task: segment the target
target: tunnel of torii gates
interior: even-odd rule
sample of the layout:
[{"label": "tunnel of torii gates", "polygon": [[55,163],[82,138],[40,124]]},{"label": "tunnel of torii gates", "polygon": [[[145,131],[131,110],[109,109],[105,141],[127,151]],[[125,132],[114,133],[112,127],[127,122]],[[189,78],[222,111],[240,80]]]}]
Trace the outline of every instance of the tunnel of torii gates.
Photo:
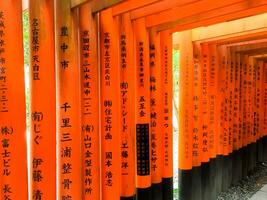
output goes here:
[{"label": "tunnel of torii gates", "polygon": [[[0,0],[0,7],[0,163],[0,200],[120,200],[173,200],[173,152],[173,148],[172,111],[173,88],[172,83],[172,51],[174,47],[180,50],[179,135],[179,200],[214,200],[219,193],[246,176],[253,171],[257,163],[267,161],[267,14],[267,0],[226,0],[220,1],[206,0],[81,0]],[[22,12],[28,8],[30,19],[30,151],[27,157],[25,87],[24,78]]]}]

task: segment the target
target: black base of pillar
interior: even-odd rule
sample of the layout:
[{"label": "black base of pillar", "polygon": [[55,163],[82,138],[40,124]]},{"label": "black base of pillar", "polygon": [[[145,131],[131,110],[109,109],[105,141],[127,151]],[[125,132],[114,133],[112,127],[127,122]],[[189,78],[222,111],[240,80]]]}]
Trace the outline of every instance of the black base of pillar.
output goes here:
[{"label": "black base of pillar", "polygon": [[228,189],[228,185],[229,179],[228,181],[229,176],[228,175],[228,171],[229,159],[228,154],[227,156],[223,156],[223,160],[222,175],[222,190],[223,192],[227,190]]},{"label": "black base of pillar", "polygon": [[201,184],[202,186],[201,179],[202,181],[201,172],[201,166],[197,167],[193,167],[192,172],[192,187],[194,190],[194,192],[192,194],[192,200],[203,200],[201,199],[202,193],[202,189]]},{"label": "black base of pillar", "polygon": [[257,163],[261,163],[264,162],[263,157],[263,138],[260,138],[257,142]]},{"label": "black base of pillar", "polygon": [[209,162],[205,163],[202,163],[201,168],[201,173],[202,189],[202,199],[205,200],[212,200],[211,195],[210,188],[211,190],[211,178],[210,174],[211,170],[211,163]]},{"label": "black base of pillar", "polygon": [[137,188],[137,199],[140,200],[153,200],[152,197],[151,187],[147,188]]},{"label": "black base of pillar", "polygon": [[264,162],[267,162],[267,136],[263,137],[263,158]]},{"label": "black base of pillar", "polygon": [[232,172],[233,158],[233,153],[230,153],[228,156],[229,160],[228,158],[228,185],[227,189],[231,186],[232,182],[232,178],[233,174]]},{"label": "black base of pillar", "polygon": [[211,200],[216,199],[217,199],[216,186],[215,188],[216,182],[216,160],[215,158],[211,158],[210,161],[210,198]]},{"label": "black base of pillar", "polygon": [[248,158],[249,152],[248,154],[249,149],[248,145],[242,148],[242,150],[243,154],[242,152],[242,178],[246,178],[248,175]]},{"label": "black base of pillar", "polygon": [[157,183],[159,184],[152,184],[151,188],[152,192],[152,200],[163,200],[162,185],[162,183]]},{"label": "black base of pillar", "polygon": [[173,200],[173,178],[163,178],[162,181],[162,190],[163,200]]},{"label": "black base of pillar", "polygon": [[179,170],[178,186],[179,190],[178,199],[181,200],[193,200],[192,198],[192,194],[194,191],[194,189],[192,187],[192,170]]},{"label": "black base of pillar", "polygon": [[216,167],[216,193],[218,194],[222,192],[222,183],[223,175],[222,177],[223,165],[223,159],[224,159],[222,155],[218,155],[220,156],[217,156],[215,163]]},{"label": "black base of pillar", "polygon": [[136,200],[136,196],[132,196],[130,197],[120,197],[120,200]]},{"label": "black base of pillar", "polygon": [[239,152],[240,151],[237,150],[233,151],[232,158],[232,173],[233,171],[232,178],[232,184],[236,184],[239,180],[239,169],[240,171],[239,167],[240,163],[239,162]]}]

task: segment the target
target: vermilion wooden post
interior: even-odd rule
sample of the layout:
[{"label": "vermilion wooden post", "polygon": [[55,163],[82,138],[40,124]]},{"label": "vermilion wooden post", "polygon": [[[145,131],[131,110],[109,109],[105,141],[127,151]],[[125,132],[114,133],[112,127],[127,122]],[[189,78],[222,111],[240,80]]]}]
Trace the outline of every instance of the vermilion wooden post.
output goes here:
[{"label": "vermilion wooden post", "polygon": [[262,87],[263,103],[263,127],[264,143],[263,141],[264,149],[264,160],[267,161],[267,64],[266,60],[263,64],[263,83]]},{"label": "vermilion wooden post", "polygon": [[215,175],[213,175],[214,161],[211,156],[212,154],[212,149],[214,152],[214,133],[211,128],[210,117],[211,108],[210,107],[211,94],[210,87],[211,76],[210,72],[211,68],[210,63],[210,54],[209,47],[208,43],[201,43],[201,63],[202,83],[201,87],[202,91],[202,97],[201,101],[202,105],[202,142],[203,140],[202,147],[202,162],[203,160],[202,167],[202,199],[214,199],[216,194],[215,193],[215,187],[212,186],[213,178],[210,178]]},{"label": "vermilion wooden post", "polygon": [[243,152],[242,167],[243,165],[242,174],[243,178],[247,176],[247,165],[248,147],[247,126],[247,108],[248,104],[247,97],[248,86],[247,77],[248,70],[247,61],[246,63],[247,56],[241,54],[240,65],[241,65],[242,73],[241,80],[242,78],[242,144]]},{"label": "vermilion wooden post", "polygon": [[79,12],[79,18],[80,60],[81,82],[81,117],[82,139],[82,154],[83,158],[82,162],[83,170],[82,174],[83,186],[83,199],[88,200],[94,199],[95,200],[100,200],[100,133],[99,122],[100,116],[99,101],[100,97],[99,90],[99,77],[98,48],[98,30],[97,24],[98,20],[96,15],[92,16],[91,7],[89,3],[81,5]]},{"label": "vermilion wooden post", "polygon": [[30,29],[30,90],[31,102],[30,106],[31,132],[31,143],[30,174],[31,185],[30,194],[30,199],[56,199],[56,94],[55,65],[54,14],[54,0],[31,0],[29,3]]},{"label": "vermilion wooden post", "polygon": [[26,140],[26,125],[24,75],[22,31],[22,6],[21,1],[15,0],[10,1],[1,1],[0,4],[0,132],[0,139],[1,143],[0,148],[1,165],[0,180],[1,188],[0,199],[24,200],[28,199],[27,163]]},{"label": "vermilion wooden post", "polygon": [[121,121],[119,104],[120,96],[120,70],[118,56],[119,51],[118,44],[118,34],[117,25],[118,21],[113,18],[111,8],[100,12],[100,60],[101,76],[100,80],[101,90],[101,98],[100,102],[101,110],[101,158],[102,161],[101,166],[101,170],[102,200],[117,200],[120,198],[121,190],[121,155],[120,151],[121,143],[120,134],[120,129],[119,125]]},{"label": "vermilion wooden post", "polygon": [[218,98],[217,92],[218,94],[218,86],[217,84],[218,80],[218,76],[217,53],[216,44],[208,44],[208,48],[209,56],[208,55],[209,63],[208,73],[209,79],[209,83],[208,81],[209,89],[209,149],[211,168],[210,175],[211,173],[211,192],[210,196],[213,198],[216,198],[217,193],[215,185],[216,185],[217,179],[216,167],[218,163],[217,154],[218,139],[217,137],[218,131],[218,127],[217,125],[219,120],[216,118],[218,115],[216,111],[217,111]]},{"label": "vermilion wooden post", "polygon": [[253,127],[254,119],[253,121],[254,116],[253,107],[253,69],[253,61],[252,57],[248,56],[247,64],[248,66],[248,88],[248,94],[247,92],[248,98],[248,104],[247,111],[248,117],[247,121],[248,125],[248,138],[249,150],[248,165],[248,170],[249,172],[253,170],[253,165],[254,163],[253,159],[254,155],[254,146],[255,148],[254,141]]},{"label": "vermilion wooden post", "polygon": [[222,191],[226,190],[228,181],[228,164],[229,144],[229,138],[228,123],[229,125],[228,116],[228,93],[229,89],[227,63],[227,50],[225,46],[220,46],[219,49],[219,65],[220,69],[219,70],[220,76],[220,80],[221,88],[220,86],[221,94],[221,116],[221,121],[220,119],[221,127],[221,132],[223,140],[222,145],[223,158],[222,165]]},{"label": "vermilion wooden post", "polygon": [[233,157],[233,176],[232,183],[235,184],[239,181],[240,177],[240,172],[242,172],[242,167],[241,169],[242,163],[240,151],[240,141],[241,135],[240,137],[241,130],[239,129],[240,121],[239,117],[240,113],[239,109],[240,103],[240,99],[239,101],[240,95],[240,67],[238,59],[238,54],[236,54],[235,49],[231,48],[232,59],[233,65],[233,84],[234,88],[233,95],[233,107],[232,111],[233,119],[233,150],[234,148]]},{"label": "vermilion wooden post", "polygon": [[262,107],[262,93],[261,93],[263,77],[262,71],[263,67],[263,61],[259,61],[255,59],[256,71],[256,94],[255,101],[256,123],[257,137],[257,162],[264,162],[263,155],[263,147],[262,128],[262,120],[263,112],[261,111]]},{"label": "vermilion wooden post", "polygon": [[229,142],[229,152],[228,159],[229,157],[228,170],[228,187],[230,187],[232,180],[233,172],[232,174],[233,157],[233,153],[234,147],[233,149],[234,133],[234,120],[233,109],[234,89],[234,55],[231,51],[231,47],[227,47],[227,67],[229,88],[228,95],[228,122]]},{"label": "vermilion wooden post", "polygon": [[162,144],[163,148],[163,169],[162,176],[163,200],[173,200],[173,132],[172,119],[173,119],[172,115],[173,111],[172,107],[173,103],[173,77],[172,70],[173,72],[172,59],[172,34],[166,31],[160,33],[160,40],[161,74],[162,74],[161,81],[162,86],[163,108],[163,140]]},{"label": "vermilion wooden post", "polygon": [[81,176],[82,172],[81,168],[81,130],[80,115],[81,111],[80,88],[80,69],[78,63],[78,43],[77,22],[75,12],[71,10],[71,0],[55,0],[55,19],[56,23],[55,27],[56,51],[56,60],[57,100],[57,178],[57,186],[58,190],[57,195],[57,199],[82,199],[82,180]]},{"label": "vermilion wooden post", "polygon": [[179,106],[179,166],[178,164],[179,172],[179,199],[190,199],[193,192],[193,189],[191,185],[192,175],[192,132],[193,128],[192,124],[193,120],[193,84],[193,46],[191,36],[191,31],[185,31],[180,33],[180,75],[179,79],[180,83]]},{"label": "vermilion wooden post", "polygon": [[193,66],[193,118],[192,141],[192,168],[193,166],[192,173],[192,186],[194,189],[192,200],[197,198],[200,199],[202,198],[202,182],[201,184],[202,179],[201,175],[202,149],[202,114],[202,101],[201,103],[202,95],[202,82],[201,63],[200,58],[201,60],[201,51],[200,46],[198,43],[194,43],[193,48],[193,57],[194,61]]},{"label": "vermilion wooden post", "polygon": [[149,39],[145,24],[145,18],[141,18],[134,21],[134,55],[136,71],[136,104],[135,102],[136,110],[136,138],[137,178],[137,198],[141,200],[151,200],[151,179],[150,146],[151,133],[150,128],[150,84],[149,82],[150,78],[149,55]]},{"label": "vermilion wooden post", "polygon": [[235,87],[239,88],[238,91],[238,105],[239,103],[238,110],[238,157],[239,166],[238,168],[239,170],[238,175],[239,173],[238,179],[240,180],[242,179],[243,169],[242,165],[243,161],[243,97],[243,85],[242,81],[243,81],[242,75],[243,73],[242,58],[240,53],[237,53],[236,56],[236,60],[237,76],[237,86]]},{"label": "vermilion wooden post", "polygon": [[151,144],[151,171],[152,193],[152,200],[162,200],[163,196],[162,195],[162,166],[163,168],[162,161],[163,157],[162,145],[163,137],[162,133],[163,129],[163,117],[162,102],[163,104],[162,97],[162,88],[161,79],[162,75],[161,71],[160,54],[160,34],[155,29],[151,29],[149,33],[150,49],[150,95],[151,93],[150,102],[150,112]]},{"label": "vermilion wooden post", "polygon": [[135,74],[135,70],[133,50],[133,30],[131,21],[129,13],[125,13],[120,17],[119,30],[119,56],[121,77],[120,81],[121,113],[120,129],[121,137],[121,200],[126,200],[135,199],[136,193],[136,182],[135,169],[136,171],[135,154],[136,151],[135,146]]},{"label": "vermilion wooden post", "polygon": [[218,75],[219,73],[217,87],[218,85],[218,104],[217,102],[218,108],[217,106],[218,114],[218,145],[217,149],[218,159],[218,165],[217,169],[218,177],[217,181],[216,188],[217,193],[220,193],[222,190],[223,176],[224,167],[223,169],[224,161],[224,111],[225,99],[224,101],[225,95],[225,66],[224,61],[225,63],[225,58],[223,55],[223,47],[221,46],[217,46],[216,51],[217,51],[218,59]]}]

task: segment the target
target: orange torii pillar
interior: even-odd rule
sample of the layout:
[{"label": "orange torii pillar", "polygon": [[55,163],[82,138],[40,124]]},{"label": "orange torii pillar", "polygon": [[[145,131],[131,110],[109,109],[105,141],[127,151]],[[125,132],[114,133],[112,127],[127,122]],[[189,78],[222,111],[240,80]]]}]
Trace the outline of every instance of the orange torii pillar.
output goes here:
[{"label": "orange torii pillar", "polygon": [[232,162],[233,162],[232,168],[232,172],[233,176],[232,179],[232,183],[235,184],[241,179],[242,168],[242,161],[240,151],[240,143],[241,135],[240,137],[241,130],[239,129],[240,125],[240,121],[239,114],[240,116],[240,111],[239,106],[240,108],[240,73],[239,58],[237,53],[236,55],[235,49],[231,48],[230,49],[230,50],[232,58],[231,62],[231,67],[233,71],[232,80],[233,78],[233,88],[234,86],[232,103],[233,105],[232,112],[233,118],[232,116],[233,124],[233,158]]},{"label": "orange torii pillar", "polygon": [[240,54],[241,59],[240,60],[241,63],[240,64],[242,72],[241,71],[241,75],[242,89],[241,87],[242,93],[241,91],[242,97],[242,140],[242,150],[243,148],[242,157],[242,175],[244,179],[247,175],[247,159],[248,151],[247,144],[248,146],[247,127],[247,109],[248,103],[247,99],[248,83],[247,81],[248,67],[246,62],[247,56]]},{"label": "orange torii pillar", "polygon": [[193,43],[193,98],[192,96],[193,103],[192,107],[193,111],[192,144],[192,168],[193,166],[192,175],[192,186],[194,189],[194,191],[191,198],[194,199],[197,197],[202,200],[202,188],[203,190],[201,172],[203,155],[203,137],[202,130],[203,126],[202,109],[202,85],[201,56],[201,47],[200,43],[196,42],[197,43]]},{"label": "orange torii pillar", "polygon": [[179,163],[178,167],[179,171],[179,184],[178,182],[179,190],[179,199],[184,200],[188,200],[192,199],[192,193],[194,192],[194,188],[192,188],[192,138],[193,124],[192,126],[193,118],[193,97],[192,99],[193,93],[193,47],[192,40],[191,31],[185,31],[180,33],[180,62],[180,78],[179,76],[180,83],[179,106]]},{"label": "orange torii pillar", "polygon": [[263,114],[263,125],[262,132],[264,139],[263,138],[263,142],[264,150],[263,148],[264,156],[264,160],[266,163],[267,159],[267,63],[266,60],[263,64],[263,79],[262,92]]},{"label": "orange torii pillar", "polygon": [[162,133],[163,127],[163,120],[162,113],[163,115],[162,105],[163,101],[162,100],[162,95],[161,90],[162,92],[161,77],[162,77],[160,61],[160,33],[153,29],[149,30],[150,48],[150,95],[151,93],[150,102],[150,114],[151,122],[150,120],[151,140],[151,171],[152,193],[152,200],[163,200],[162,191],[162,158],[163,153],[162,148],[162,143],[163,137]]},{"label": "orange torii pillar", "polygon": [[22,5],[20,0],[14,0],[12,1],[1,1],[0,4],[0,132],[0,150],[1,154],[0,175],[0,186],[1,188],[0,199],[21,200],[28,200],[27,162],[26,141],[26,124],[25,101],[24,74],[22,30]]},{"label": "orange torii pillar", "polygon": [[161,61],[161,75],[162,73],[161,82],[162,86],[163,110],[163,130],[162,128],[163,136],[162,148],[163,152],[163,167],[162,178],[163,200],[173,200],[173,132],[172,119],[173,119],[172,115],[173,111],[172,107],[173,95],[173,83],[172,64],[172,34],[166,31],[160,33],[160,43],[161,47],[160,51]]},{"label": "orange torii pillar", "polygon": [[202,135],[202,169],[201,167],[202,198],[204,200],[215,199],[216,194],[214,185],[213,180],[214,180],[213,176],[216,174],[213,174],[214,170],[213,171],[215,164],[214,159],[211,159],[211,152],[212,148],[211,148],[214,144],[214,137],[211,137],[210,116],[210,78],[210,55],[208,43],[200,44],[201,55],[200,60],[201,76],[202,82],[201,80],[201,85],[202,97],[201,95],[202,110],[201,114],[202,120],[202,125],[201,129]]},{"label": "orange torii pillar", "polygon": [[31,114],[31,136],[30,175],[31,184],[30,195],[30,199],[56,199],[56,95],[55,74],[54,23],[54,0],[31,0],[29,3],[30,25],[30,60],[30,90],[31,102],[30,106]]},{"label": "orange torii pillar", "polygon": [[201,200],[202,198],[201,167],[202,157],[202,101],[201,103],[202,95],[202,78],[200,58],[201,56],[200,46],[198,43],[194,43],[193,46],[193,101],[193,113],[192,146],[192,187],[194,188],[194,192],[192,194],[192,199],[197,199]]},{"label": "orange torii pillar", "polygon": [[81,110],[82,144],[82,180],[83,184],[82,191],[84,200],[100,200],[100,136],[99,119],[100,115],[99,102],[99,74],[98,51],[97,47],[98,42],[97,21],[98,23],[97,16],[92,15],[90,3],[85,3],[79,9],[79,20],[80,52],[80,62],[81,84]]},{"label": "orange torii pillar", "polygon": [[220,131],[222,135],[223,140],[222,149],[223,154],[222,169],[222,191],[226,190],[228,186],[228,164],[229,144],[228,117],[228,94],[229,88],[227,68],[227,54],[226,47],[221,45],[218,49],[219,57],[219,70],[220,76],[219,80],[220,84],[220,95],[222,99],[220,104],[221,110]]},{"label": "orange torii pillar", "polygon": [[226,120],[228,121],[227,132],[228,130],[228,153],[226,161],[227,166],[226,167],[227,171],[226,172],[227,179],[226,180],[226,188],[229,188],[231,184],[232,180],[232,162],[233,142],[233,119],[232,121],[233,115],[233,102],[232,104],[233,96],[234,85],[233,78],[233,72],[232,67],[233,69],[232,56],[229,47],[226,47],[226,53],[227,57],[226,66],[226,73],[227,93],[226,91],[227,99],[227,109],[226,107],[227,112],[227,116]]},{"label": "orange torii pillar", "polygon": [[120,70],[118,56],[119,49],[118,42],[118,20],[115,20],[112,15],[112,9],[106,9],[100,13],[100,72],[101,98],[100,102],[101,108],[101,169],[102,200],[116,200],[120,199],[121,189],[121,155],[120,151],[121,141],[119,132],[120,128],[119,126],[121,122],[119,103],[120,97]]},{"label": "orange torii pillar", "polygon": [[[242,118],[243,116],[242,107],[242,103],[243,99],[242,92],[243,87],[242,82],[242,72],[241,57],[240,53],[237,53],[236,56],[236,83],[235,83],[238,90],[236,95],[238,95],[237,100],[238,105],[237,109],[238,109],[237,113],[238,119],[238,135],[237,139],[238,147],[238,164],[236,165],[240,166],[238,168],[238,180],[241,180],[242,178],[242,159],[243,155],[242,142],[243,137],[242,134],[242,128],[243,122]],[[235,173],[234,171],[233,173]]]},{"label": "orange torii pillar", "polygon": [[211,194],[212,198],[216,198],[217,192],[217,190],[215,186],[217,182],[217,175],[218,177],[217,170],[216,170],[219,163],[217,156],[218,139],[219,139],[217,136],[219,132],[218,129],[218,125],[217,127],[219,120],[217,111],[218,103],[218,76],[217,53],[217,49],[215,44],[208,44],[208,50],[209,56],[208,54],[209,63],[208,72],[209,80],[208,78],[209,92],[209,145],[209,151],[211,167],[210,171],[211,177],[211,184],[212,190]]},{"label": "orange torii pillar", "polygon": [[224,177],[223,178],[224,150],[224,112],[225,98],[224,100],[225,92],[225,58],[226,57],[222,56],[223,50],[223,48],[222,47],[217,45],[216,52],[217,50],[217,66],[218,74],[219,74],[217,83],[218,91],[217,89],[218,94],[217,105],[217,109],[218,117],[217,115],[218,124],[217,122],[218,130],[217,136],[218,140],[217,152],[218,164],[216,170],[217,175],[216,186],[216,192],[219,193],[222,191],[222,181]]},{"label": "orange torii pillar", "polygon": [[135,98],[135,69],[133,53],[133,32],[132,25],[129,13],[126,13],[119,17],[119,49],[119,56],[120,76],[120,104],[121,112],[120,110],[121,119],[120,123],[121,143],[121,200],[134,200],[136,197],[136,183],[135,176],[136,172],[135,159]]},{"label": "orange torii pillar", "polygon": [[145,25],[145,18],[141,18],[133,22],[134,32],[134,62],[136,69],[136,86],[135,84],[136,92],[135,104],[136,110],[136,145],[137,179],[137,196],[138,200],[151,200],[151,179],[150,146],[151,142],[150,141],[151,137],[150,132],[150,77],[149,54],[149,37],[148,32]]},{"label": "orange torii pillar", "polygon": [[248,69],[247,79],[248,83],[248,94],[247,92],[248,97],[247,116],[248,117],[247,119],[248,127],[247,125],[248,137],[248,142],[249,140],[248,147],[249,152],[248,157],[248,172],[250,172],[253,170],[254,166],[254,159],[256,144],[254,143],[254,139],[253,126],[254,122],[253,101],[253,92],[254,94],[253,87],[254,82],[253,71],[254,65],[252,57],[248,55],[247,63]]},{"label": "orange torii pillar", "polygon": [[79,80],[80,69],[78,65],[78,55],[77,24],[76,16],[74,14],[71,10],[71,0],[56,0],[55,6],[55,14],[56,28],[55,32],[56,46],[56,65],[57,95],[57,154],[57,199],[82,199],[82,181],[81,177],[82,173],[81,166],[81,131],[80,114],[81,110],[80,103],[81,105],[80,96],[80,78]]},{"label": "orange torii pillar", "polygon": [[257,162],[264,162],[263,155],[263,134],[262,130],[263,124],[263,120],[262,122],[264,112],[262,112],[262,98],[261,98],[263,94],[262,92],[263,74],[263,61],[256,60],[256,96],[255,100],[256,118],[256,122],[257,138]]}]

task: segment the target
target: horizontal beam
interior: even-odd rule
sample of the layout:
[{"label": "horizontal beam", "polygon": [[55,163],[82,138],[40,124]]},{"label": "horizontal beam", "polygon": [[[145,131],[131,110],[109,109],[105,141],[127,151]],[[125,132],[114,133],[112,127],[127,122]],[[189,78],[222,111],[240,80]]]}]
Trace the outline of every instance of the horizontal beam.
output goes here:
[{"label": "horizontal beam", "polygon": [[163,2],[165,0],[127,0],[115,6],[113,6],[113,14],[114,16],[122,14],[126,12],[129,12],[133,10],[141,8],[145,6],[149,6],[148,7],[152,6],[157,3]]},{"label": "horizontal beam", "polygon": [[179,21],[168,23],[160,26],[156,26],[158,31],[169,30],[172,32],[176,32],[199,27],[206,26],[219,23],[238,19],[255,15],[261,14],[266,12],[267,8],[267,4],[259,2],[257,5],[253,4],[255,7],[243,2],[244,3],[232,5],[227,7],[195,15],[183,19],[177,20]]},{"label": "horizontal beam", "polygon": [[267,13],[263,14],[262,14],[255,16],[249,17],[241,19],[228,22],[221,23],[205,27],[196,28],[192,30],[192,40],[195,41],[208,40],[206,39],[212,40],[210,39],[216,38],[215,39],[222,36],[230,36],[234,34],[244,33],[265,28],[267,28]]},{"label": "horizontal beam", "polygon": [[[187,17],[193,16],[194,15],[203,13],[220,8],[222,8],[233,4],[240,3],[241,0],[225,0],[221,1],[209,0],[201,0],[203,1],[199,1],[183,6],[178,6],[162,12],[158,14],[154,14],[146,17],[147,27],[151,27],[175,22]],[[242,1],[248,3],[246,2],[251,2],[251,0],[244,0]]]},{"label": "horizontal beam", "polygon": [[149,15],[155,14],[171,9],[175,7],[188,5],[189,4],[194,3],[202,0],[162,0],[164,1],[157,2],[151,5],[144,6],[130,12],[131,19],[134,20],[140,18],[145,17]]},{"label": "horizontal beam", "polygon": [[[92,12],[97,12],[109,7],[110,7],[127,0],[71,0],[71,7],[74,8],[79,6],[87,2],[91,1],[92,7]],[[29,0],[23,0],[23,10],[27,10],[29,7]],[[156,0],[158,1],[160,0]]]}]

